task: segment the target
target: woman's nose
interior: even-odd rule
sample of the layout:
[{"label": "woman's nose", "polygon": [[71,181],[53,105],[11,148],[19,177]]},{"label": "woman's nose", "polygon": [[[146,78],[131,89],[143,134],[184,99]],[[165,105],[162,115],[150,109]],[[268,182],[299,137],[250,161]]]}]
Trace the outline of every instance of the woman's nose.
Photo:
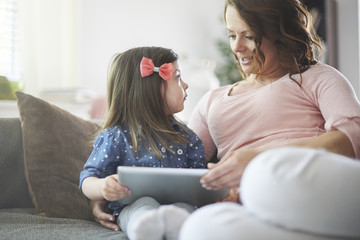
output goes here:
[{"label": "woman's nose", "polygon": [[246,46],[242,40],[241,39],[237,39],[239,40],[234,41],[231,47],[234,53],[239,52],[244,52],[246,50]]}]

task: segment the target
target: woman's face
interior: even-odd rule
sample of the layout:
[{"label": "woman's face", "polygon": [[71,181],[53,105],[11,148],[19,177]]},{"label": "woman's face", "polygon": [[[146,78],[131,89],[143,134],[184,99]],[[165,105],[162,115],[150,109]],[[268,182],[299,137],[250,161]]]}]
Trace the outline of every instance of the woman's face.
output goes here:
[{"label": "woman's face", "polygon": [[[226,17],[227,30],[229,38],[230,46],[232,50],[237,57],[239,61],[241,67],[244,73],[248,75],[259,72],[260,67],[254,57],[255,43],[254,39],[253,34],[249,28],[245,21],[240,18],[237,11],[233,6],[229,5],[227,9],[225,17]],[[265,57],[265,61],[264,66],[262,70],[262,75],[274,73],[279,67],[279,60],[277,52],[277,49],[273,43],[273,42],[263,37],[262,43],[260,48],[263,53]]]},{"label": "woman's face", "polygon": [[167,114],[173,114],[182,111],[184,107],[184,103],[187,97],[186,90],[188,88],[188,84],[183,81],[181,77],[180,67],[178,61],[173,62],[173,69],[174,71],[172,76],[170,80],[166,81],[165,82],[166,88],[166,92],[162,94],[164,94],[165,106],[167,106]]}]

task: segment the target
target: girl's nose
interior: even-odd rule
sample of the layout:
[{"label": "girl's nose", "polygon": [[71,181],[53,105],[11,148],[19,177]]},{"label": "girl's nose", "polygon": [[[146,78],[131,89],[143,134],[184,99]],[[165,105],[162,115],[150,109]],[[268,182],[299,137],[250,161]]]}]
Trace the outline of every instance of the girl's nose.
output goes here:
[{"label": "girl's nose", "polygon": [[182,85],[183,89],[186,89],[184,90],[188,89],[188,84],[184,81],[182,81]]}]

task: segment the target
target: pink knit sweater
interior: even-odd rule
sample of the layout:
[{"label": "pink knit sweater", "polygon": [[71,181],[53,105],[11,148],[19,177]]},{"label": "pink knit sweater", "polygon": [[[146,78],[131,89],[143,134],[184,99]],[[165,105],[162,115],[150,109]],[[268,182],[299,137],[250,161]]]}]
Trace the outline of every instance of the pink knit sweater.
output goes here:
[{"label": "pink knit sweater", "polygon": [[[233,86],[226,86],[210,91],[202,97],[190,117],[189,125],[199,136],[203,142],[207,160],[218,150],[218,158],[220,159],[230,150],[246,147],[273,147],[305,140],[322,134],[330,130],[338,129],[349,137],[355,152],[356,158],[360,158],[360,104],[351,85],[345,77],[335,69],[327,65],[319,64],[313,66],[302,74],[302,83],[301,88],[286,75],[273,83],[247,93],[233,96],[228,95]],[[294,79],[299,79],[299,75],[294,75]]]}]

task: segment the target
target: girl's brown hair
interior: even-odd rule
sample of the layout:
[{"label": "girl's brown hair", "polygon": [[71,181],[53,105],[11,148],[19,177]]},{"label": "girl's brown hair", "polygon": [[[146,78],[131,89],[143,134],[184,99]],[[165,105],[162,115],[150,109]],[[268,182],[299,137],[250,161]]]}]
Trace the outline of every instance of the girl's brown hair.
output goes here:
[{"label": "girl's brown hair", "polygon": [[[128,50],[115,56],[109,69],[108,76],[107,103],[107,114],[102,129],[117,125],[121,127],[129,127],[133,148],[133,152],[136,152],[140,144],[144,144],[147,149],[154,154],[160,159],[161,154],[156,143],[157,142],[166,148],[170,150],[167,143],[170,142],[182,143],[186,142],[185,138],[174,129],[172,123],[173,121],[178,122],[173,115],[168,116],[165,111],[166,107],[161,91],[162,86],[166,90],[164,80],[156,73],[146,77],[142,78],[140,74],[140,63],[142,58],[146,57],[152,60],[154,65],[158,67],[165,63],[172,63],[178,60],[178,55],[169,49],[158,47],[141,47]],[[179,127],[185,130],[180,123]]]},{"label": "girl's brown hair", "polygon": [[[224,11],[224,18],[226,22],[225,16],[228,6],[233,6],[237,11],[241,19],[245,21],[254,35],[256,59],[262,69],[266,58],[260,49],[263,37],[273,41],[278,51],[279,58],[281,67],[289,73],[291,78],[293,74],[302,73],[307,70],[310,66],[317,63],[317,57],[321,54],[322,43],[313,27],[311,15],[303,4],[298,0],[226,0]],[[241,73],[244,78],[245,75],[241,68],[237,57],[235,56]]]}]

